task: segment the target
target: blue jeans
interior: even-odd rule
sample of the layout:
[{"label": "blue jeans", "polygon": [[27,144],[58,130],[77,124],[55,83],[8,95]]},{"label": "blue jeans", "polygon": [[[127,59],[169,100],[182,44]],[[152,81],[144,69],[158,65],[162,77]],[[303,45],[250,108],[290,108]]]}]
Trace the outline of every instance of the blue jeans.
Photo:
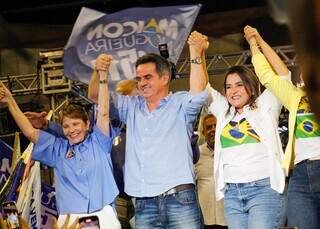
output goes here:
[{"label": "blue jeans", "polygon": [[299,163],[294,167],[293,172],[289,180],[288,193],[288,226],[298,226],[299,229],[320,229],[320,160],[306,160]]},{"label": "blue jeans", "polygon": [[198,203],[196,191],[195,192],[195,188],[184,190],[175,194],[162,197],[142,198],[137,198],[135,208],[135,221],[137,229],[154,229],[158,228],[187,229],[198,229],[203,228],[203,224],[201,211]]},{"label": "blue jeans", "polygon": [[285,206],[285,199],[283,195],[270,188],[270,179],[268,178],[263,179],[247,183],[229,183],[225,192],[224,209],[227,222],[229,229],[276,229],[284,224]]}]

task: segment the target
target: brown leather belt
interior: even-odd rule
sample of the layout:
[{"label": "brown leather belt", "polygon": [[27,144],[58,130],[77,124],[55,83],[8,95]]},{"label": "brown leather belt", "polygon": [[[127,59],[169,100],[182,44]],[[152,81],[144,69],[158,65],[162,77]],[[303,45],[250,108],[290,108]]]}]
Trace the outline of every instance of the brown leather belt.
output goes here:
[{"label": "brown leather belt", "polygon": [[194,188],[194,184],[182,184],[180,185],[173,187],[175,188],[170,189],[167,191],[158,195],[159,196],[149,197],[138,197],[135,199],[150,199],[154,198],[163,197],[175,194],[182,191]]}]

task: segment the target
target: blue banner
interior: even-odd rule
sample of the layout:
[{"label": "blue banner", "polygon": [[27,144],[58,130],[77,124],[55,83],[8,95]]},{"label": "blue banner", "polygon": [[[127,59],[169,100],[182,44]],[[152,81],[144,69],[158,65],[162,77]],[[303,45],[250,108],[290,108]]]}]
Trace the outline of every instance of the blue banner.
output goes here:
[{"label": "blue banner", "polygon": [[64,65],[64,72],[67,77],[73,80],[78,80],[88,84],[94,65],[94,61],[99,54],[103,53],[107,53],[113,56],[113,62],[110,68],[110,82],[112,87],[118,80],[131,79],[135,76],[135,69],[134,65],[138,57],[151,52],[158,53],[158,44],[167,44],[171,62],[177,63],[179,57],[201,7],[201,5],[192,5],[190,6],[180,6],[145,8],[132,8],[106,15],[106,14],[83,7],[74,26],[72,33],[64,50],[64,55],[63,59]]},{"label": "blue banner", "polygon": [[4,185],[7,179],[9,178],[10,174],[10,169],[13,151],[13,149],[2,140],[0,138],[0,187],[1,187],[0,189],[5,186]]},{"label": "blue banner", "polygon": [[0,193],[0,203],[4,202],[5,201],[17,201],[18,196],[19,192],[19,188],[21,183],[25,167],[25,165],[23,161],[23,159],[20,159],[16,165],[14,170],[12,174],[8,177],[7,181],[2,187]]},{"label": "blue banner", "polygon": [[41,220],[42,218],[41,224],[41,228],[44,229],[49,229],[53,228],[52,222],[52,218],[54,217],[57,218],[58,216],[56,204],[55,195],[55,190],[54,188],[43,183],[41,185]]},{"label": "blue banner", "polygon": [[24,171],[25,166],[23,160],[19,159],[11,175],[10,173],[10,169],[12,161],[13,149],[3,141],[0,138],[0,177],[1,175],[0,182],[0,203],[4,202],[5,201],[16,201],[17,199],[19,185],[20,185]]}]

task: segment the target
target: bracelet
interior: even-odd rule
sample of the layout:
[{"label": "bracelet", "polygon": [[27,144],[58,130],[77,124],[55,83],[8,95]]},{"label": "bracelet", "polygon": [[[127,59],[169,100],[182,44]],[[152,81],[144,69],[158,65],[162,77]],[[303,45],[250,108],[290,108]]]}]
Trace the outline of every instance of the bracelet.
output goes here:
[{"label": "bracelet", "polygon": [[102,84],[107,84],[108,82],[108,80],[106,79],[102,80],[100,80],[99,83]]},{"label": "bracelet", "polygon": [[258,48],[260,48],[260,46],[259,45],[255,43],[256,44],[251,44],[250,46],[254,47],[254,46]]}]

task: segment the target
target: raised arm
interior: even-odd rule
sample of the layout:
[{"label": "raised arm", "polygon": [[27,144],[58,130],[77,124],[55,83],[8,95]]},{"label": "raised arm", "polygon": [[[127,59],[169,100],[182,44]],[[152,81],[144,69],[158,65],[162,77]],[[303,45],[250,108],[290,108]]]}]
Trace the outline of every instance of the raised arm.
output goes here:
[{"label": "raised arm", "polygon": [[99,87],[99,78],[98,74],[96,70],[94,70],[91,76],[88,87],[88,98],[93,101],[93,102],[97,104],[98,103]]},{"label": "raised arm", "polygon": [[255,36],[251,36],[251,37],[245,35],[248,43],[250,47],[250,49],[252,56],[259,54],[261,54],[261,52],[257,43],[256,37]]},{"label": "raised arm", "polygon": [[[276,73],[281,76],[285,76],[289,74],[289,70],[285,64],[273,49],[269,45],[260,35],[257,29],[247,25],[246,27],[245,25],[244,31],[245,37],[249,44],[250,44],[250,40],[254,37],[256,41],[255,44],[254,51],[258,51],[258,47],[260,46],[262,52]],[[251,44],[250,47],[251,49]]]},{"label": "raised arm", "polygon": [[18,106],[11,93],[0,80],[0,102],[5,103],[7,103],[10,112],[18,126],[22,132],[30,141],[34,143],[38,141],[39,135],[39,130],[34,128],[31,124],[28,119],[23,113]]},{"label": "raised arm", "polygon": [[99,77],[99,81],[98,104],[99,106],[97,116],[97,126],[105,135],[109,136],[109,100],[108,79],[108,72],[110,64],[111,64],[112,58],[110,55],[102,54],[97,58],[96,63],[97,74]]},{"label": "raised arm", "polygon": [[98,73],[98,69],[106,69],[107,66],[109,62],[109,56],[106,54],[100,54],[96,59],[95,68],[91,76],[88,87],[88,98],[90,99],[97,104],[98,104],[99,88],[100,88],[99,83],[100,77]]},{"label": "raised arm", "polygon": [[208,40],[207,36],[203,35],[197,31],[193,31],[195,32],[192,32],[188,39],[189,48],[190,52],[190,58],[191,64],[190,62],[191,67],[190,72],[190,92],[194,95],[199,93],[203,91],[205,88],[208,81],[208,75],[205,63],[205,51],[208,47]]},{"label": "raised arm", "polygon": [[292,103],[292,98],[295,98],[299,92],[295,86],[293,85],[291,81],[287,79],[287,80],[283,79],[276,74],[272,68],[270,64],[266,58],[261,52],[259,48],[255,36],[247,39],[249,43],[252,54],[252,62],[260,82],[276,96],[280,101],[287,109],[291,110],[291,109],[296,104]]}]

